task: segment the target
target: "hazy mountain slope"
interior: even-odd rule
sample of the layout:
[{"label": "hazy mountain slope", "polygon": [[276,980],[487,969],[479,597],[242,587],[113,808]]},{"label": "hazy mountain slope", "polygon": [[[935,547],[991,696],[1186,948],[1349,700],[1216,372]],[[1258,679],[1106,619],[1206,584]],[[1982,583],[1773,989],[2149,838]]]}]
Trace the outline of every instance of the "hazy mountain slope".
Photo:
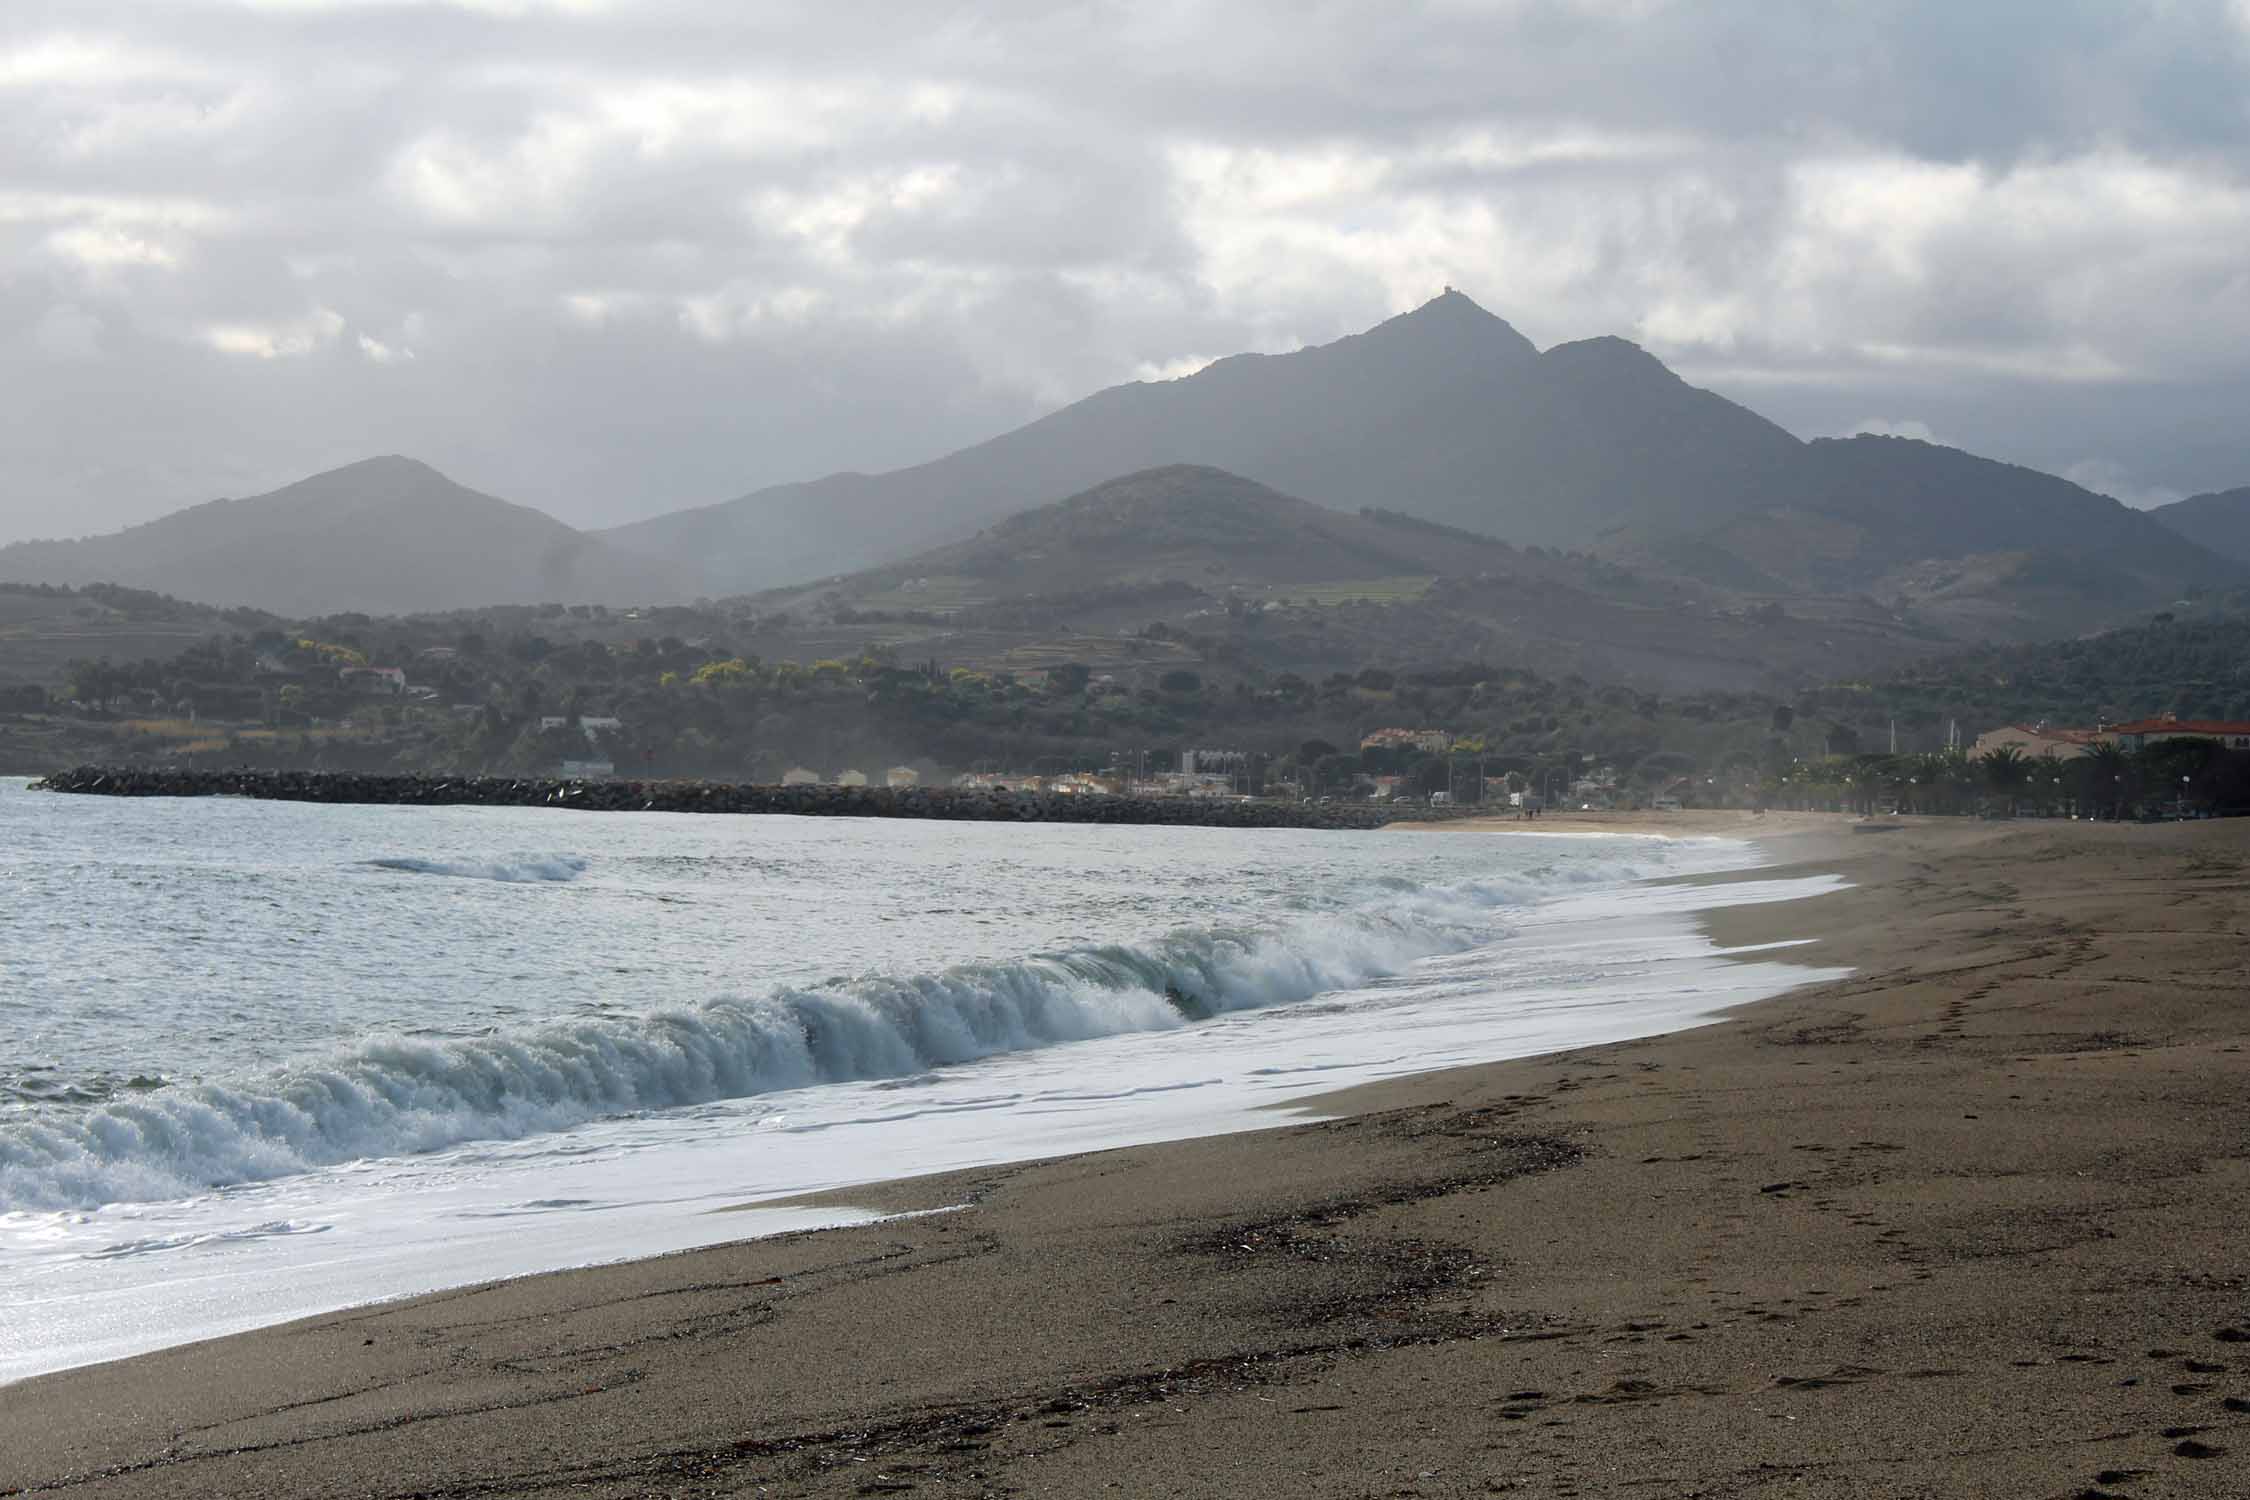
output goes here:
[{"label": "hazy mountain slope", "polygon": [[1579,545],[1622,523],[1661,523],[1678,530],[1709,523],[1742,507],[1743,493],[1770,487],[1800,447],[1788,433],[1748,411],[1681,382],[1654,359],[1620,340],[1595,340],[1540,352],[1511,327],[1456,292],[1363,333],[1287,356],[1236,355],[1180,380],[1113,387],[1015,431],[919,467],[876,476],[841,475],[621,527],[603,536],[682,566],[700,567],[711,592],[760,587],[868,566],[966,535],[1011,513],[1140,469],[1180,463],[1213,465],[1327,506],[1379,505],[1528,544]]},{"label": "hazy mountain slope", "polygon": [[2150,519],[2210,551],[2243,562],[2250,562],[2250,485],[2225,491],[2197,495],[2145,512]]},{"label": "hazy mountain slope", "polygon": [[585,535],[536,510],[466,489],[416,460],[384,456],[323,473],[259,497],[208,502],[117,533],[69,541],[31,542],[0,548],[0,580],[56,584],[119,583],[222,606],[249,605],[292,616],[349,611],[399,613],[487,604],[539,602],[632,603],[680,596],[687,589],[674,569]]},{"label": "hazy mountain slope", "polygon": [[1803,595],[1874,594],[1969,639],[2079,634],[2172,600],[2190,586],[2239,584],[2247,575],[2239,564],[2194,544],[2144,514],[2052,475],[1911,439],[1864,436],[1809,443],[1782,494],[1704,530],[1681,534],[1628,530],[1608,538],[1605,551],[1726,586],[1748,586],[1753,579]]},{"label": "hazy mountain slope", "polygon": [[1517,550],[1496,540],[1408,519],[1395,522],[1330,510],[1209,466],[1174,465],[1128,474],[1064,500],[1013,515],[973,537],[803,591],[805,597],[831,596],[847,601],[896,592],[936,592],[954,603],[968,596],[989,601],[1033,597],[1061,599],[1089,591],[1160,582],[1180,582],[1212,595],[1322,583],[1471,573],[1518,559]]},{"label": "hazy mountain slope", "polygon": [[747,648],[770,659],[851,658],[878,646],[908,658],[1013,672],[1075,663],[1104,671],[1208,662],[1317,676],[1374,665],[1452,659],[1538,663],[1542,669],[1671,688],[1791,685],[1842,670],[1876,670],[1945,646],[1944,637],[1869,601],[1760,600],[1577,553],[1525,548],[1389,510],[1338,513],[1209,466],[1168,466],[1125,476],[894,564],[736,602],[757,625]]}]

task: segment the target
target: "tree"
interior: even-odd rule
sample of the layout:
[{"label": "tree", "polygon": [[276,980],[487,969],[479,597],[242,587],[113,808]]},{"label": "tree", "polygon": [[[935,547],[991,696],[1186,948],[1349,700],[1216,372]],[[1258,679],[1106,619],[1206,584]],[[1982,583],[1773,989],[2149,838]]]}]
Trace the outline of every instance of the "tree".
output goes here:
[{"label": "tree", "polygon": [[86,659],[73,660],[66,666],[66,690],[70,698],[92,709],[107,710],[118,685],[118,675],[107,658],[98,661]]},{"label": "tree", "polygon": [[2031,760],[2016,746],[2000,746],[1978,758],[1978,766],[1994,793],[2008,797],[2012,816],[2016,795],[2029,779],[2032,768]]},{"label": "tree", "polygon": [[1158,686],[1165,694],[1186,695],[1201,692],[1202,680],[1197,673],[1184,669],[1174,669],[1163,674],[1159,679]]}]

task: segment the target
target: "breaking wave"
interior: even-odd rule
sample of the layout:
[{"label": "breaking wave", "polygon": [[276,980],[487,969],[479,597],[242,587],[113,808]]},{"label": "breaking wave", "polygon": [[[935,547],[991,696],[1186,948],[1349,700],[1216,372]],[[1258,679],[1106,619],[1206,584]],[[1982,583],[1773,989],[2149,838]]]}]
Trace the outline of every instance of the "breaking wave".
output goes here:
[{"label": "breaking wave", "polygon": [[371,867],[397,872],[490,880],[512,883],[561,882],[573,880],[586,870],[589,861],[577,856],[549,856],[506,861],[445,861],[409,857],[379,858],[365,861]]},{"label": "breaking wave", "polygon": [[820,1083],[900,1078],[1001,1053],[1131,1032],[1175,1028],[1227,1012],[1283,1004],[1393,976],[1417,959],[1481,946],[1499,937],[1501,908],[1539,893],[1533,881],[1370,891],[1371,902],[1252,929],[1184,928],[1140,945],[1102,946],[908,976],[880,976],[711,1001],[624,1018],[602,1017],[474,1038],[381,1037],[256,1079],[171,1086],[77,1110],[50,1110],[0,1126],[0,1211],[84,1208],[111,1202],[168,1200],[347,1162],[566,1129],[603,1116],[700,1104]]}]

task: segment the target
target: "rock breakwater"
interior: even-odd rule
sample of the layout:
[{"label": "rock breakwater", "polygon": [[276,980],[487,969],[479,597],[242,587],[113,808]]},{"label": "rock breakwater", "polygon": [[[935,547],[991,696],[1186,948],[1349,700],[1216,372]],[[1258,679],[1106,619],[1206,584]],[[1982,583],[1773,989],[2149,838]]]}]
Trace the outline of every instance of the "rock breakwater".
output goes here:
[{"label": "rock breakwater", "polygon": [[590,780],[543,778],[83,766],[49,775],[34,787],[64,793],[129,797],[235,797],[337,804],[537,806],[595,811],[708,813],[1245,827],[1370,829],[1401,821],[1438,820],[1474,814],[1480,809],[1405,805],[1307,804],[1264,799],[1154,798],[952,788],[901,788],[746,784],[693,780]]}]

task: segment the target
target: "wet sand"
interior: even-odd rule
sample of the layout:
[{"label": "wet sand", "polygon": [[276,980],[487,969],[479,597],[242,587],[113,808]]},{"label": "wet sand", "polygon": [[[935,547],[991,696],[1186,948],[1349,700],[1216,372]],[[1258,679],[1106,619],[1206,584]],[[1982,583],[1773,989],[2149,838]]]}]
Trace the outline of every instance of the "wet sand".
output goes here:
[{"label": "wet sand", "polygon": [[1858,971],[1679,1035],[1398,1081],[1327,1100],[1341,1117],[1269,1132],[1127,1150],[853,1190],[848,1202],[940,1213],[474,1288],[332,1316],[0,1388],[0,1488],[91,1495],[351,1495],[2137,1496],[2250,1494],[2250,820],[2157,827],[1936,822],[1853,836],[1840,820],[1780,817],[1690,828],[1754,834],[1784,862],[1847,872],[1855,888],[1801,903],[1714,912],[1709,928],[1727,946],[1817,935],[1807,959]]}]

